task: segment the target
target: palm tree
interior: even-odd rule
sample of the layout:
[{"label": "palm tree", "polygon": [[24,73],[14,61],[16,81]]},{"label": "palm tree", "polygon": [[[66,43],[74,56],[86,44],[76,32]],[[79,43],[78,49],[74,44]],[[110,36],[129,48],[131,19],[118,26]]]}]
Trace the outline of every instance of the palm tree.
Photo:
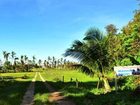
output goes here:
[{"label": "palm tree", "polygon": [[111,90],[110,86],[106,77],[105,76],[105,68],[108,67],[106,46],[105,43],[105,37],[103,37],[103,34],[99,31],[101,30],[94,28],[89,29],[85,34],[85,37],[82,42],[78,40],[74,41],[72,46],[70,47],[72,48],[67,49],[64,55],[65,56],[70,56],[75,58],[79,60],[81,63],[94,71],[96,69],[100,73],[104,83],[104,86],[107,92]]},{"label": "palm tree", "polygon": [[8,60],[10,53],[8,53],[5,51],[3,51],[3,54],[5,61],[9,61]]},{"label": "palm tree", "polygon": [[55,67],[55,62],[56,60],[54,56],[52,58],[52,67]]},{"label": "palm tree", "polygon": [[52,57],[48,56],[48,61],[49,65],[48,63],[49,67],[51,67],[51,58]]},{"label": "palm tree", "polygon": [[33,64],[34,66],[35,64],[36,57],[34,56],[32,57],[33,61],[32,60]]},{"label": "palm tree", "polygon": [[47,65],[47,60],[44,60],[44,66],[46,69]]},{"label": "palm tree", "polygon": [[12,64],[14,62],[16,53],[13,51],[11,53],[12,60]]},{"label": "palm tree", "polygon": [[24,56],[22,54],[20,58],[22,66],[24,65],[24,59],[23,61]]},{"label": "palm tree", "polygon": [[27,65],[28,63],[28,58],[25,54],[24,56],[24,60]]},{"label": "palm tree", "polygon": [[41,66],[42,60],[40,58],[38,62],[39,66],[40,68]]},{"label": "palm tree", "polygon": [[7,53],[6,56],[6,60],[7,62],[10,54],[11,53]]},{"label": "palm tree", "polygon": [[13,68],[16,73],[17,60],[20,59],[18,57],[14,57],[14,61]]},{"label": "palm tree", "polygon": [[3,55],[6,62],[6,53],[8,52],[4,51],[3,50]]}]

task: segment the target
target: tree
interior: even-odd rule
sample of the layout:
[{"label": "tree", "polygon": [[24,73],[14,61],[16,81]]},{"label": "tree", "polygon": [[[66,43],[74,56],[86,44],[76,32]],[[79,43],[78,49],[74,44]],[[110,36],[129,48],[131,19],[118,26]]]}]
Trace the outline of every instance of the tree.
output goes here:
[{"label": "tree", "polygon": [[24,56],[24,61],[27,65],[28,63],[28,58],[25,54]]},{"label": "tree", "polygon": [[116,26],[112,24],[110,24],[105,27],[108,35],[106,37],[106,43],[108,55],[108,60],[110,67],[111,70],[114,66],[119,65],[119,61],[118,61],[120,56],[122,55],[121,48],[122,50],[121,40],[122,42],[120,35],[118,34],[119,35],[116,34],[117,30]]},{"label": "tree", "polygon": [[39,66],[40,68],[41,66],[42,60],[40,58],[38,62]]},{"label": "tree", "polygon": [[44,60],[44,66],[46,69],[47,65],[47,60]]},{"label": "tree", "polygon": [[6,62],[6,53],[8,52],[4,51],[3,52],[3,56]]},{"label": "tree", "polygon": [[114,35],[116,34],[118,29],[117,29],[115,25],[111,24],[110,24],[105,27],[105,28],[107,32],[107,34],[111,35],[109,34]]},{"label": "tree", "polygon": [[123,26],[122,33],[123,31],[122,35],[123,37],[122,46],[125,53],[124,52],[124,56],[125,54],[124,59],[128,58],[130,59],[130,63],[137,65],[139,65],[140,63],[140,59],[139,61],[140,57],[140,20],[139,22],[140,16],[140,10],[136,10],[135,13],[133,20],[131,20],[124,28]]},{"label": "tree", "polygon": [[32,57],[33,61],[32,60],[33,64],[34,66],[35,64],[36,57],[34,56]]},{"label": "tree", "polygon": [[10,53],[8,53],[5,51],[3,51],[3,54],[5,61],[9,61],[8,60]]},{"label": "tree", "polygon": [[24,56],[22,54],[20,58],[20,60],[23,67],[24,63],[24,59],[23,61]]},{"label": "tree", "polygon": [[71,47],[72,48],[67,49],[64,55],[65,56],[69,56],[73,57],[77,59],[84,65],[93,70],[95,70],[95,67],[101,75],[102,80],[103,78],[104,86],[107,92],[111,90],[110,86],[106,77],[105,76],[105,68],[109,66],[108,64],[107,51],[106,42],[105,38],[102,33],[101,33],[99,29],[93,28],[91,28],[85,33],[85,37],[82,42],[78,40],[74,41]]},{"label": "tree", "polygon": [[20,59],[18,57],[14,57],[14,61],[13,68],[16,73],[17,60]]},{"label": "tree", "polygon": [[[14,62],[16,53],[13,51],[11,53],[12,61]],[[14,64],[15,63],[13,63],[13,64]]]}]

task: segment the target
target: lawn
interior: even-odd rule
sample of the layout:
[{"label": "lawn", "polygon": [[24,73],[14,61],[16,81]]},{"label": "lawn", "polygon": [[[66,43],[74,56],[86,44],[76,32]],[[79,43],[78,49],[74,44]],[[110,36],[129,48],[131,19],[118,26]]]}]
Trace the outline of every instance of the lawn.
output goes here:
[{"label": "lawn", "polygon": [[[1,73],[0,76],[1,76],[0,83],[0,105],[20,105],[23,98],[24,93],[25,95],[25,91],[26,91],[28,86],[35,74],[34,72],[24,72],[22,73]],[[26,76],[26,80],[25,78]]]},{"label": "lawn", "polygon": [[[139,96],[140,96],[138,93],[137,95],[133,94],[133,90],[124,88],[121,88],[117,93],[113,90],[112,92],[105,94],[104,95],[104,90],[102,86],[98,89],[96,88],[98,79],[96,76],[94,77],[87,76],[87,75],[77,70],[63,70],[57,69],[53,70],[51,69],[45,70],[41,69],[37,69],[33,71],[39,71],[44,79],[57,91],[59,91],[63,92],[66,97],[76,103],[76,105],[140,105]],[[26,90],[35,74],[35,72],[25,72],[21,73],[1,73],[0,76],[1,76],[0,83],[0,105],[20,105]],[[46,88],[39,75],[38,75],[36,79],[35,88],[34,101],[34,105],[52,105],[48,102],[48,98],[49,92],[47,88]],[[123,79],[117,83],[119,83],[123,84],[122,85],[121,87],[125,87],[125,82]],[[113,79],[110,83],[112,84],[112,88],[114,88],[114,81]],[[76,82],[76,78],[78,81],[78,86],[77,88]],[[127,82],[127,86],[129,87],[129,83],[131,82]],[[110,78],[113,74],[109,74],[111,75]]]},{"label": "lawn", "polygon": [[51,69],[47,69],[49,70],[45,70],[42,72],[41,73],[42,76],[46,78],[43,78],[48,81],[62,81],[64,76],[64,81],[66,82],[75,81],[76,79],[80,82],[95,81],[99,80],[97,79],[99,78],[93,78],[85,74],[80,71],[76,70],[68,70],[54,69],[55,70]]},{"label": "lawn", "polygon": [[[68,98],[76,103],[76,105],[140,105],[140,103],[139,96],[137,96],[133,94],[133,90],[129,89],[128,90],[126,89],[122,90],[120,89],[117,94],[114,90],[114,80],[111,81],[113,91],[109,93],[105,94],[104,95],[104,91],[103,87],[102,87],[98,89],[96,88],[98,79],[97,77],[91,77],[84,74],[79,71],[71,70],[44,70],[41,74],[45,80],[57,90],[63,92],[65,96],[69,97]],[[79,82],[79,86],[77,88],[76,85],[76,78],[77,78]],[[64,77],[64,83],[63,80],[63,75]],[[113,75],[111,74],[109,75],[111,75],[110,77]],[[72,82],[71,80],[72,77]]]},{"label": "lawn", "polygon": [[35,89],[34,100],[34,105],[47,105],[48,99],[47,101],[48,97],[48,93],[49,93],[43,82],[41,80],[40,76],[38,75],[36,79],[35,85]]}]

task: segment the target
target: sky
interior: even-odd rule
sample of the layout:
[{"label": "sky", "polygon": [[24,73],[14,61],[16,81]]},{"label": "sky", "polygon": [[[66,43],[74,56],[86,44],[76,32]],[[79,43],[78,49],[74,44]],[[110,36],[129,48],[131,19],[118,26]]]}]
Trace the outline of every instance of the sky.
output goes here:
[{"label": "sky", "polygon": [[49,56],[61,57],[65,50],[70,47],[73,41],[78,39],[80,40],[84,37],[84,33],[91,27],[96,27],[105,32],[104,27],[109,24],[115,24],[119,29],[127,24],[132,19],[134,14],[134,10],[138,9],[138,2],[135,0],[0,0],[0,59],[4,59],[3,58],[2,52],[5,51],[9,52],[14,51],[17,53],[17,56],[26,55],[30,58],[34,55],[39,59],[45,59]]}]

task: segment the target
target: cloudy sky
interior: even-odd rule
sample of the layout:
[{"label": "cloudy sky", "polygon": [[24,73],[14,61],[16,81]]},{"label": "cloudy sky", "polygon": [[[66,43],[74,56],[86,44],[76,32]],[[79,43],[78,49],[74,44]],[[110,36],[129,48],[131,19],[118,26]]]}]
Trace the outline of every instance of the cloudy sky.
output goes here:
[{"label": "cloudy sky", "polygon": [[15,51],[17,54],[17,56],[24,55],[25,54],[30,57],[34,55],[38,58],[44,59],[48,56],[53,56],[60,57],[71,44],[75,39],[82,39],[86,30],[91,27],[95,27],[100,28],[103,32],[105,26],[111,23],[116,25],[119,28],[127,24],[132,18],[134,14],[134,10],[138,8],[138,2],[135,0],[0,0],[0,59],[2,59],[2,51],[9,51],[7,52]]}]

